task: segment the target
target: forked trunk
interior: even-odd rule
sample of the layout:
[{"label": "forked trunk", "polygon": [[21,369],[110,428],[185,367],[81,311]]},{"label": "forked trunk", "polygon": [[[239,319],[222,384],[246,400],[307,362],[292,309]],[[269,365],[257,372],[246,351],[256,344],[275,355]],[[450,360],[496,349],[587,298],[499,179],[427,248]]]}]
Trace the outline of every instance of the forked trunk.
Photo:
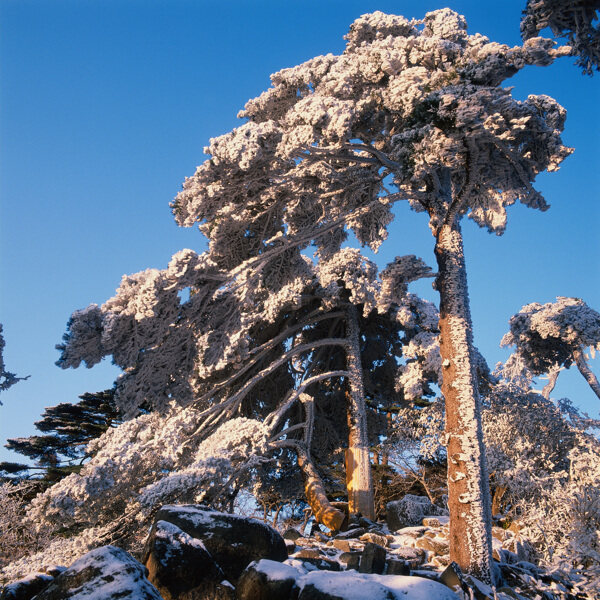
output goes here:
[{"label": "forked trunk", "polygon": [[583,350],[579,350],[574,353],[575,361],[578,369],[598,398],[600,399],[600,385],[596,377],[589,367],[585,359],[584,355]]},{"label": "forked trunk", "polygon": [[491,508],[487,468],[482,435],[480,400],[478,391],[471,322],[462,237],[459,223],[443,224],[437,232],[435,250],[438,266],[437,288],[440,295],[440,346],[443,374],[442,392],[445,399],[446,421],[446,437],[448,464],[448,501],[450,516],[450,559],[455,562],[465,571],[488,583],[493,581],[492,561]]},{"label": "forked trunk", "polygon": [[349,373],[348,416],[349,440],[345,460],[349,514],[359,513],[370,519],[375,519],[374,496],[369,454],[366,410],[360,354],[360,344],[358,318],[355,306],[351,305],[348,309],[347,324],[347,336],[348,340],[347,355],[347,369]]}]

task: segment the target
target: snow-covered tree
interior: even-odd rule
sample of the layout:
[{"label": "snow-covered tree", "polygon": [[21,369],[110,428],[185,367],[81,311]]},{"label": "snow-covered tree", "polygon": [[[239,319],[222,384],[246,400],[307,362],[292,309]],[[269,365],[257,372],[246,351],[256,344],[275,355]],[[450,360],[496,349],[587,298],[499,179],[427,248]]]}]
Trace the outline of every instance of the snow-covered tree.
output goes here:
[{"label": "snow-covered tree", "polygon": [[516,352],[507,362],[509,367],[515,374],[519,371],[527,377],[527,369],[534,375],[548,374],[549,380],[542,393],[548,399],[554,387],[560,370],[574,364],[596,395],[600,400],[600,384],[586,361],[585,354],[586,348],[591,351],[600,350],[600,314],[578,298],[558,297],[556,301],[544,304],[534,303],[525,306],[509,320],[510,331],[502,338],[501,346],[516,346]]},{"label": "snow-covered tree", "polygon": [[6,370],[3,357],[3,353],[5,345],[3,334],[3,327],[0,322],[0,392],[8,389],[16,383],[21,380],[27,379],[29,377],[23,377],[25,378],[18,377],[13,373]]},{"label": "snow-covered tree", "polygon": [[[359,468],[349,469],[348,486],[351,504],[367,515],[373,499],[359,495],[361,482],[355,471],[369,474],[367,415],[390,403],[398,403],[407,395],[428,392],[424,379],[441,363],[430,348],[437,325],[437,312],[432,305],[407,292],[408,282],[429,273],[429,269],[416,257],[397,258],[379,277],[374,263],[363,258],[358,250],[345,248],[316,263],[303,256],[288,257],[275,267],[267,263],[257,272],[228,277],[216,266],[209,253],[200,257],[188,249],[176,254],[166,270],[150,270],[124,278],[116,296],[100,307],[94,305],[73,314],[59,363],[63,367],[76,366],[83,360],[90,367],[108,354],[125,372],[116,385],[116,400],[125,415],[133,417],[142,409],[169,415],[179,407],[195,425],[181,429],[181,443],[193,448],[224,425],[237,416],[264,422],[269,434],[268,450],[293,450],[304,473],[306,495],[318,519],[336,530],[344,515],[329,504],[319,473],[312,461],[313,452],[321,464],[331,461],[343,446]],[[145,484],[160,478],[158,473],[177,472],[188,467],[189,453],[157,470],[140,468]],[[122,487],[135,492],[142,484],[124,477]],[[371,417],[371,431],[381,433],[381,426]],[[177,488],[187,498],[197,487]],[[92,472],[95,458],[82,473]],[[404,387],[399,373],[407,374]],[[178,478],[182,487],[190,480]],[[407,360],[398,364],[405,351]]]},{"label": "snow-covered tree", "polygon": [[519,102],[500,84],[528,64],[547,65],[569,49],[553,50],[553,41],[534,37],[514,49],[467,32],[465,19],[447,8],[429,13],[420,22],[378,12],[362,16],[351,26],[344,54],[320,56],[272,75],[272,87],[248,103],[240,115],[248,121],[230,133],[212,140],[206,151],[210,156],[185,183],[172,208],[179,225],[200,224],[218,264],[237,264],[240,271],[260,268],[294,249],[313,243],[321,260],[335,254],[351,229],[360,242],[376,250],[386,237],[393,202],[406,199],[414,210],[428,212],[438,265],[437,288],[440,294],[440,329],[449,460],[452,559],[464,569],[489,581],[491,577],[490,513],[465,268],[460,221],[464,215],[499,235],[506,225],[506,207],[518,201],[544,211],[548,206],[531,184],[539,172],[555,170],[570,151],[560,140],[566,111],[548,96],[531,96]]},{"label": "snow-covered tree", "polygon": [[554,36],[560,38],[566,38],[567,42],[571,48],[571,53],[578,57],[577,62],[585,74],[592,74],[594,69],[600,71],[600,24],[598,18],[598,11],[600,11],[600,2],[596,0],[528,0],[521,24],[521,32],[524,40],[538,36],[544,29],[549,28]]}]

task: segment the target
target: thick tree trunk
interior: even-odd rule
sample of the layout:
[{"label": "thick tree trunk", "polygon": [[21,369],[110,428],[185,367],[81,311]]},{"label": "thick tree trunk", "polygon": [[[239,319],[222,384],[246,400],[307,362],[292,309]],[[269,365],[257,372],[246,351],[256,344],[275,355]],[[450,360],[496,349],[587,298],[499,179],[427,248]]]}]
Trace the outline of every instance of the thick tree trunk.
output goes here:
[{"label": "thick tree trunk", "polygon": [[446,420],[446,437],[448,464],[448,501],[450,516],[450,558],[465,571],[488,583],[493,583],[491,520],[491,507],[487,469],[483,441],[480,402],[478,390],[462,237],[459,223],[443,224],[437,232],[435,250],[438,266],[437,288],[440,294],[440,346],[443,374],[442,392],[445,398]]},{"label": "thick tree trunk", "polygon": [[589,367],[586,361],[582,350],[578,350],[574,354],[575,361],[578,369],[598,398],[600,399],[600,385],[596,377]]},{"label": "thick tree trunk", "polygon": [[345,463],[349,510],[350,515],[359,513],[370,519],[375,519],[374,495],[369,456],[366,410],[360,354],[360,344],[358,318],[355,306],[351,305],[348,309],[347,322],[347,369],[349,373],[348,415],[349,440]]}]

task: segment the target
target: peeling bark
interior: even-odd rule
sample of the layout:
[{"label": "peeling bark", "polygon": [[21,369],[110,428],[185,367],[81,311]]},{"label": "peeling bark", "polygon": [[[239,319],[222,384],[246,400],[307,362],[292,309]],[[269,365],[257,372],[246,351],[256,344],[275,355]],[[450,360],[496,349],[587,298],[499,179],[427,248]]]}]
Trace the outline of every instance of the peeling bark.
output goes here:
[{"label": "peeling bark", "polygon": [[590,369],[584,356],[583,351],[577,349],[573,355],[578,369],[589,385],[599,399],[600,399],[600,384],[594,373]]},{"label": "peeling bark", "polygon": [[448,503],[450,515],[450,559],[458,564],[465,571],[489,583],[493,581],[492,560],[491,505],[481,423],[481,410],[478,389],[465,265],[461,230],[458,221],[442,225],[436,232],[436,243],[435,250],[438,266],[437,288],[440,294],[440,349],[443,368],[442,392],[445,399],[448,466]]},{"label": "peeling bark", "polygon": [[349,305],[347,313],[347,369],[349,373],[348,416],[349,439],[346,454],[346,482],[348,495],[349,513],[354,514],[359,513],[370,519],[375,519],[374,495],[369,456],[366,409],[360,355],[360,347],[358,317],[355,305]]},{"label": "peeling bark", "polygon": [[341,527],[345,519],[345,514],[341,511],[335,508],[329,501],[321,478],[309,455],[308,451],[300,444],[294,444],[294,448],[297,454],[298,460],[298,464],[303,474],[305,482],[305,495],[310,506],[317,521],[332,530],[338,531]]}]

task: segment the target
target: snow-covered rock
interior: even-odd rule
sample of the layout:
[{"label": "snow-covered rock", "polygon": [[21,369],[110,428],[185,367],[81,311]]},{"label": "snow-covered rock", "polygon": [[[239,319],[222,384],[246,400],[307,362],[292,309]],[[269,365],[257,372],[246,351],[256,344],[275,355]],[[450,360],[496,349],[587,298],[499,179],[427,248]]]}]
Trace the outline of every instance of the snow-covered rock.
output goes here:
[{"label": "snow-covered rock", "polygon": [[425,496],[418,496],[410,494],[406,494],[402,499],[389,502],[386,506],[387,520],[387,524],[390,531],[396,531],[405,527],[421,525],[424,517],[437,515],[443,512],[437,507]]},{"label": "snow-covered rock", "polygon": [[193,538],[201,540],[204,546],[224,573],[226,579],[235,585],[239,577],[250,562],[264,558],[281,562],[287,559],[288,555],[284,540],[275,529],[254,519],[213,511],[197,505],[165,505],[156,514],[156,521],[161,520],[172,523]]},{"label": "snow-covered rock", "polygon": [[165,600],[174,600],[187,593],[195,597],[212,597],[220,593],[223,597],[233,596],[229,588],[223,586],[224,574],[200,540],[192,537],[173,524],[159,519],[153,526],[144,549],[143,561],[148,571],[148,579],[158,590]]},{"label": "snow-covered rock", "polygon": [[45,588],[53,581],[54,577],[45,573],[33,573],[26,577],[4,587],[0,596],[0,600],[29,600]]},{"label": "snow-covered rock", "polygon": [[458,600],[459,596],[442,584],[421,577],[394,575],[361,574],[352,572],[339,573],[323,572],[312,572],[302,577],[297,581],[301,591],[297,600],[436,600]]},{"label": "snow-covered rock", "polygon": [[103,546],[89,552],[73,563],[70,567],[60,574],[41,592],[34,598],[38,600],[113,600],[163,600],[159,593],[146,577],[146,569],[130,555],[122,549],[112,546]]}]

